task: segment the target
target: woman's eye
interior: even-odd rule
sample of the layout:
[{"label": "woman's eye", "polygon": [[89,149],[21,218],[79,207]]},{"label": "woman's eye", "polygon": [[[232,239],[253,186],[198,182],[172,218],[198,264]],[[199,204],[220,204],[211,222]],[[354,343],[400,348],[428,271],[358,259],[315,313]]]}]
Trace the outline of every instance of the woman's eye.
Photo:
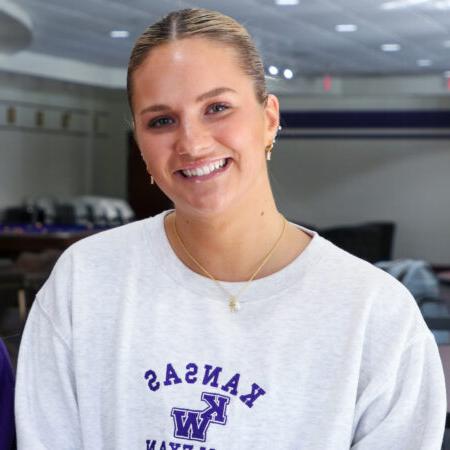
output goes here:
[{"label": "woman's eye", "polygon": [[160,117],[150,121],[148,126],[151,128],[158,128],[170,125],[173,123],[173,119],[172,119],[169,117]]},{"label": "woman's eye", "polygon": [[218,113],[226,110],[229,109],[229,106],[225,104],[221,103],[217,103],[212,105],[208,108],[208,113]]}]

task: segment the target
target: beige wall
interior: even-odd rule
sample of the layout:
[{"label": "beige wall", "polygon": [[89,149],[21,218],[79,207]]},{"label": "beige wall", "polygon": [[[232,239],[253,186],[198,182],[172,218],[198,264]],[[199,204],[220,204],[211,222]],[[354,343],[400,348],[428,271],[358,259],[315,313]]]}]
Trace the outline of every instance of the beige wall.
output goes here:
[{"label": "beige wall", "polygon": [[[450,264],[450,140],[432,139],[428,140],[363,139],[279,139],[270,166],[270,170],[274,192],[280,207],[290,218],[324,227],[376,220],[392,220],[398,225],[394,253],[395,258],[415,258],[424,259],[436,264]],[[371,98],[351,97],[328,99],[297,98],[280,99],[284,109],[306,110],[311,109],[450,109],[449,99],[418,97],[386,97],[379,96]],[[402,130],[405,134],[412,130]]]},{"label": "beige wall", "polygon": [[[11,75],[0,72],[0,208],[20,203],[26,195],[50,195],[61,197],[91,193],[123,197],[126,193],[126,109],[124,92],[71,84],[24,75]],[[71,112],[71,127],[65,131],[61,126],[61,115],[65,112]],[[7,123],[6,112],[10,106],[15,107],[17,119],[13,125]],[[38,128],[33,121],[37,110],[44,112],[45,119],[44,126]],[[97,131],[94,130],[94,121],[97,121]]]}]

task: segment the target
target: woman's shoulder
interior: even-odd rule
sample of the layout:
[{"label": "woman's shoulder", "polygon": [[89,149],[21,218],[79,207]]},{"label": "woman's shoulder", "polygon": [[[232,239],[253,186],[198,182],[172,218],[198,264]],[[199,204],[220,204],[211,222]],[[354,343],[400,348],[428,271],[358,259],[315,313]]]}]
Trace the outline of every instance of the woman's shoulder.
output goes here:
[{"label": "woman's shoulder", "polygon": [[139,265],[140,259],[155,253],[155,247],[161,244],[164,233],[162,223],[163,219],[160,215],[143,219],[93,234],[78,241],[71,245],[61,254],[52,270],[49,280],[67,285],[69,278],[75,277],[77,273],[85,274],[89,273],[93,275],[106,272],[111,273],[126,269],[130,264],[130,260]]},{"label": "woman's shoulder", "polygon": [[162,224],[163,218],[159,215],[100,232],[92,235],[74,243],[61,254],[46,281],[37,295],[43,305],[53,304],[55,298],[70,299],[74,292],[81,290],[95,289],[101,279],[105,283],[114,283],[124,278],[127,272],[136,271],[137,268],[154,264],[160,251],[156,251],[157,241],[162,239],[164,231]]},{"label": "woman's shoulder", "polygon": [[93,234],[78,241],[68,248],[68,253],[77,256],[81,256],[95,254],[103,254],[129,252],[134,249],[141,249],[145,246],[157,243],[162,236],[162,229],[163,213],[109,229]]},{"label": "woman's shoulder", "polygon": [[70,247],[70,251],[75,252],[88,252],[99,247],[122,246],[131,241],[139,239],[141,237],[143,230],[146,226],[151,226],[151,223],[155,221],[155,217],[151,217],[104,230],[92,234],[76,242]]},{"label": "woman's shoulder", "polygon": [[389,325],[393,328],[401,326],[409,328],[411,333],[420,332],[429,333],[416,301],[410,291],[398,280],[373,264],[354,255],[338,247],[326,239],[321,238],[324,257],[321,259],[320,270],[326,273],[327,281],[330,290],[341,293],[340,296],[345,297],[347,301],[360,307],[369,322],[376,324],[378,329],[386,329]]},{"label": "woman's shoulder", "polygon": [[402,291],[407,290],[399,281],[383,270],[371,263],[337,246],[322,236],[318,236],[318,241],[320,239],[322,256],[320,270],[326,271],[330,276],[334,283],[347,284],[349,283],[360,288],[368,288],[385,287]]},{"label": "woman's shoulder", "polygon": [[354,255],[333,243],[318,232],[308,228],[301,226],[300,230],[309,235],[310,241],[305,248],[306,252],[309,256],[310,272],[321,278],[327,279],[329,283],[339,286],[349,286],[354,288],[381,285],[397,285],[396,280],[391,276],[373,264],[361,258]]}]

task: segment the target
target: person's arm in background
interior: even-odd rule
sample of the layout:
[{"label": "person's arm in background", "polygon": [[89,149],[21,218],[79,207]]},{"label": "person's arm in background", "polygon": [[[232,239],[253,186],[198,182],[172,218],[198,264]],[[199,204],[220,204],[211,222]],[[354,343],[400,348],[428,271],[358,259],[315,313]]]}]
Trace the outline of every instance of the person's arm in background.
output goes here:
[{"label": "person's arm in background", "polygon": [[16,448],[14,418],[14,376],[8,352],[2,340],[0,338],[0,449],[5,450],[12,450]]},{"label": "person's arm in background", "polygon": [[377,449],[390,450],[441,450],[446,416],[446,398],[445,383],[441,361],[435,340],[430,331],[418,335],[405,344],[400,358],[388,366],[380,369],[380,376],[374,377],[367,385],[357,400],[354,430],[354,437],[351,450],[372,450]]}]

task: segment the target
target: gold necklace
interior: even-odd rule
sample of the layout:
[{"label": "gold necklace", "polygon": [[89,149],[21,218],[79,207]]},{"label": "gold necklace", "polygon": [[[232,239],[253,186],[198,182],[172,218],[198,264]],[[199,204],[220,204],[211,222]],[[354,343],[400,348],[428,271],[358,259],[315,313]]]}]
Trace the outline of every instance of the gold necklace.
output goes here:
[{"label": "gold necklace", "polygon": [[239,298],[242,294],[250,285],[253,280],[270,258],[278,246],[285,232],[287,220],[283,216],[283,226],[282,231],[272,248],[264,258],[252,275],[237,294],[233,295],[200,264],[188,250],[182,240],[178,232],[176,225],[176,215],[173,221],[173,228],[175,236],[187,255],[201,271],[202,271],[213,281],[214,281],[227,296],[229,300],[229,307],[231,312],[237,312],[240,308]]}]

